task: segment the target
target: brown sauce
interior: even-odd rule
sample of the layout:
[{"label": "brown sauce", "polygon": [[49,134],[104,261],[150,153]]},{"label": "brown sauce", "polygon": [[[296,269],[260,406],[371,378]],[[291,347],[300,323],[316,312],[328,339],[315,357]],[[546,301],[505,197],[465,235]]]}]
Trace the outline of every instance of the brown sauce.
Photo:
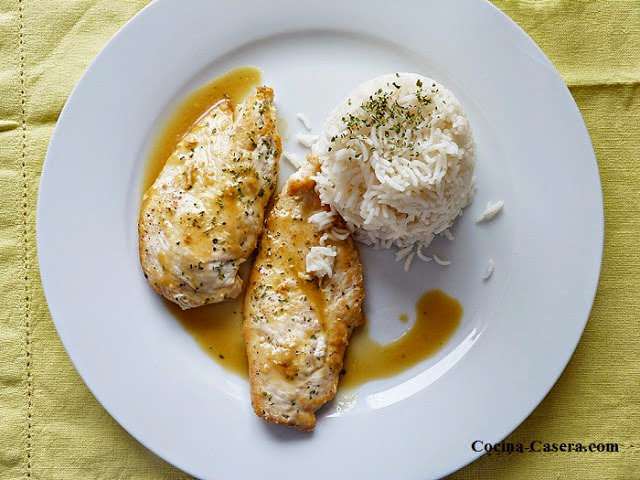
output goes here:
[{"label": "brown sauce", "polygon": [[155,141],[145,170],[143,181],[143,191],[145,191],[152,185],[179,141],[195,122],[212,106],[219,100],[226,96],[236,103],[240,103],[250,91],[261,83],[261,71],[254,67],[239,67],[221,76],[216,78],[188,95],[172,114]]},{"label": "brown sauce", "polygon": [[[383,345],[372,338],[366,326],[355,332],[349,345],[344,368],[346,372],[340,383],[340,388],[353,388],[370,381],[389,377],[408,369],[439,350],[451,336],[459,325],[463,312],[461,304],[454,298],[439,290],[430,290],[420,297],[416,305],[416,322],[396,340]],[[165,301],[168,309],[172,314],[193,337],[203,350],[218,363],[228,370],[243,377],[247,377],[247,363],[242,333],[242,310],[241,299],[184,311],[171,302]]]},{"label": "brown sauce", "polygon": [[205,352],[218,363],[228,370],[243,377],[247,377],[247,363],[242,332],[242,300],[234,300],[192,309],[184,310],[174,303],[165,300],[165,304],[171,313],[191,335]]},{"label": "brown sauce", "polygon": [[413,326],[393,342],[383,345],[371,338],[367,325],[355,332],[349,345],[344,368],[346,372],[342,378],[340,386],[344,388],[352,388],[372,380],[386,378],[399,373],[415,365],[441,348],[459,325],[463,312],[461,304],[454,298],[439,290],[430,290],[420,297],[416,305],[416,318]]},{"label": "brown sauce", "polygon": [[[293,257],[292,268],[299,287],[307,298],[312,308],[316,314],[319,322],[323,329],[326,327],[326,316],[325,314],[327,302],[322,290],[318,281],[307,281],[300,277],[306,274],[305,256],[301,253],[310,250],[309,238],[305,233],[309,226],[308,222],[292,221],[291,217],[286,219],[288,220],[284,223],[287,234],[287,242],[300,254]],[[319,199],[314,195],[313,197],[305,196],[306,199],[302,206],[300,213],[303,218],[307,218],[321,208]]]}]

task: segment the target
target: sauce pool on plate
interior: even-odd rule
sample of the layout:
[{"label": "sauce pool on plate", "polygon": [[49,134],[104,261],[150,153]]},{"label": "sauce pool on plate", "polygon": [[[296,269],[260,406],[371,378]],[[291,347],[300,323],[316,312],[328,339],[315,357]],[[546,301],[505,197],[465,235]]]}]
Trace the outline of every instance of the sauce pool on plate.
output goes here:
[{"label": "sauce pool on plate", "polygon": [[[367,325],[354,333],[348,348],[344,368],[346,372],[341,380],[340,387],[349,389],[373,380],[386,378],[404,371],[437,352],[447,341],[459,325],[463,312],[461,304],[454,298],[439,290],[430,290],[420,297],[416,304],[416,319],[412,326],[396,340],[383,345],[371,337]],[[247,374],[247,364],[242,332],[242,300],[235,300],[193,309],[185,310],[170,302],[165,301],[167,308],[209,356],[229,371],[246,378]]]},{"label": "sauce pool on plate", "polygon": [[166,300],[163,301],[169,311],[195,340],[202,349],[213,359],[229,371],[246,378],[248,369],[242,330],[242,303],[241,299],[224,302],[186,310],[182,310],[179,306]]},{"label": "sauce pool on plate", "polygon": [[[419,298],[415,307],[416,316],[414,324],[396,340],[386,344],[381,344],[370,336],[367,325],[355,332],[348,347],[344,369],[345,373],[339,385],[344,388],[352,388],[369,381],[389,377],[408,369],[439,350],[451,336],[458,326],[462,317],[463,311],[462,305],[454,298],[439,290],[430,290]],[[404,313],[399,319],[404,323],[407,317]]]}]

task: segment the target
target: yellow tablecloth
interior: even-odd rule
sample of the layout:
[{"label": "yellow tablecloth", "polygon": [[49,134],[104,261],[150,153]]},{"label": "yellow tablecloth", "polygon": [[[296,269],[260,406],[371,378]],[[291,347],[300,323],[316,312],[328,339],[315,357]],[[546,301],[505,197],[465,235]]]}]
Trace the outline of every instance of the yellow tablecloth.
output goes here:
[{"label": "yellow tablecloth", "polygon": [[[110,36],[147,2],[143,0],[0,0],[0,287],[2,306],[0,310],[0,478],[75,479],[175,479],[188,477],[147,451],[114,422],[88,391],[73,368],[55,332],[40,285],[35,246],[35,209],[39,177],[46,147],[58,115],[73,85]],[[575,354],[557,385],[531,416],[509,438],[513,440],[620,442],[619,454],[531,454],[486,456],[452,476],[457,479],[538,479],[542,478],[609,479],[640,479],[640,1],[500,0],[495,3],[521,25],[538,43],[562,73],[585,118],[599,162],[605,201],[606,235],[603,267],[599,290],[587,328]]]}]

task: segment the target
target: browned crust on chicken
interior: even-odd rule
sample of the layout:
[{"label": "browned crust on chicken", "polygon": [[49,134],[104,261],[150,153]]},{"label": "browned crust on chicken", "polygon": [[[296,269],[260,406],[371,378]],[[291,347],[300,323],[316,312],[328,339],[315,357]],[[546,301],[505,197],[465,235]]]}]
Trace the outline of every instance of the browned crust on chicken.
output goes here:
[{"label": "browned crust on chicken", "polygon": [[256,414],[269,422],[296,427],[301,430],[312,430],[316,422],[315,412],[335,396],[345,353],[352,330],[363,322],[362,307],[364,295],[362,268],[357,250],[352,239],[329,241],[337,250],[332,276],[318,280],[305,272],[305,257],[311,247],[319,245],[321,233],[307,219],[322,208],[311,177],[317,166],[309,164],[291,178],[277,199],[268,217],[256,261],[251,272],[244,305],[244,335],[247,348],[252,405]]}]

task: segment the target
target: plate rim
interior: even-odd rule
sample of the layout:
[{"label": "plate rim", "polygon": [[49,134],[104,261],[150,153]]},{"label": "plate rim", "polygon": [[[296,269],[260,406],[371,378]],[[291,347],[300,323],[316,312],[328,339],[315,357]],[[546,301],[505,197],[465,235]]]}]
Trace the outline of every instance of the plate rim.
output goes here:
[{"label": "plate rim", "polygon": [[[71,91],[59,116],[49,141],[39,180],[35,222],[36,252],[42,287],[53,324],[63,347],[75,370],[94,397],[113,419],[138,442],[150,451],[175,467],[191,475],[197,475],[190,468],[175,461],[167,452],[163,452],[147,443],[133,426],[123,422],[120,415],[108,407],[86,378],[73,355],[68,349],[60,330],[59,325],[50,309],[45,278],[46,274],[42,268],[41,247],[44,241],[42,232],[40,227],[46,206],[42,200],[43,185],[46,181],[47,173],[51,167],[50,153],[54,144],[58,141],[59,125],[63,124],[69,114],[75,93],[92,73],[96,64],[100,63],[112,46],[113,40],[131,29],[153,10],[160,9],[170,0],[151,0],[112,35],[101,50],[91,61]],[[558,366],[555,377],[527,414],[503,435],[503,439],[510,435],[524,422],[549,394],[568,365],[576,350],[589,320],[599,285],[604,250],[605,232],[604,200],[599,166],[591,138],[583,117],[568,87],[555,66],[529,34],[504,12],[488,0],[481,0],[502,18],[504,24],[515,30],[531,46],[536,50],[554,76],[556,83],[564,88],[564,92],[580,122],[580,128],[591,150],[593,164],[596,174],[598,209],[592,215],[594,219],[594,238],[598,240],[597,257],[594,261],[596,268],[593,285],[589,293],[590,305],[587,313],[580,326],[580,333],[575,340],[562,364]],[[446,472],[444,476],[449,475],[472,463],[485,453],[473,452],[463,461]],[[409,4],[413,0],[406,0]]]}]

